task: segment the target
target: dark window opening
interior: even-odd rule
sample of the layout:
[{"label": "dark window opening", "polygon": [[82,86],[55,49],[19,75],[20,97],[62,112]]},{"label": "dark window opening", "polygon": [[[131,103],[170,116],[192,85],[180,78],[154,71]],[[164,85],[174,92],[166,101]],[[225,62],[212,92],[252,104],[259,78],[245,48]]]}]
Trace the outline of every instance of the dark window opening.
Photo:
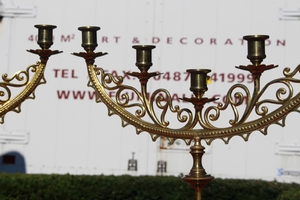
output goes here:
[{"label": "dark window opening", "polygon": [[16,159],[15,155],[3,155],[2,158],[2,164],[15,164]]}]

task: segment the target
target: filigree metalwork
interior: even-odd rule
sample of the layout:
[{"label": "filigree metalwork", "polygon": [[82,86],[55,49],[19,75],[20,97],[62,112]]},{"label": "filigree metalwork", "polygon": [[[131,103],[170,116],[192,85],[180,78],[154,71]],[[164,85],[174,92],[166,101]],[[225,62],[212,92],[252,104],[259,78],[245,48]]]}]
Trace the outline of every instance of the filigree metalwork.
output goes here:
[{"label": "filigree metalwork", "polygon": [[[15,73],[12,77],[8,78],[8,74],[3,74],[2,77],[3,82],[0,83],[0,91],[1,89],[0,95],[1,99],[0,100],[0,123],[4,123],[4,117],[7,112],[12,111],[17,113],[21,112],[21,104],[27,99],[35,99],[35,90],[37,86],[41,84],[46,83],[43,73],[46,65],[39,63],[38,64],[29,66],[25,71],[20,71]],[[22,91],[15,96],[13,98],[12,96],[11,88],[18,88],[20,87],[24,87],[23,91]],[[30,71],[34,74],[32,79],[30,79]],[[15,84],[14,81],[19,81]]]},{"label": "filigree metalwork", "polygon": [[[286,77],[273,80],[265,85],[262,89],[258,91],[252,97],[246,85],[237,84],[231,87],[226,96],[226,101],[224,105],[220,103],[216,106],[210,106],[205,109],[201,108],[194,113],[189,109],[185,108],[181,109],[178,105],[173,106],[171,100],[171,95],[165,89],[157,89],[148,99],[146,89],[142,87],[141,93],[137,89],[127,85],[124,85],[122,77],[115,78],[111,74],[105,73],[102,68],[98,68],[94,65],[88,65],[88,69],[90,80],[88,85],[94,89],[97,93],[97,99],[106,104],[109,109],[110,115],[115,114],[119,115],[122,119],[124,124],[130,124],[137,128],[137,133],[145,131],[150,133],[154,141],[160,136],[166,137],[172,142],[176,139],[184,139],[189,144],[192,138],[198,137],[204,140],[209,144],[215,139],[220,138],[227,144],[232,136],[239,135],[247,142],[249,134],[256,130],[260,130],[263,134],[267,134],[268,127],[272,124],[277,124],[284,125],[283,121],[288,114],[293,111],[299,112],[300,93],[294,97],[291,82],[298,83],[300,80],[288,75]],[[229,127],[217,127],[213,126],[211,121],[216,121],[220,119],[221,112],[228,109],[226,108],[231,107],[235,118],[229,121]],[[260,98],[270,85],[280,82],[288,87],[288,92],[283,88],[279,88],[276,93],[276,100],[266,99],[260,100]],[[165,119],[167,109],[177,114],[177,118],[179,122],[186,123],[180,128],[176,129],[168,128],[169,124]],[[239,114],[237,107],[241,105],[246,96],[248,98],[244,114],[239,121]],[[124,89],[134,93],[139,97],[140,102],[130,103],[128,93],[123,93]],[[267,103],[280,105],[279,109],[269,112],[266,106],[262,105]],[[252,121],[247,121],[247,118],[253,110],[260,117]],[[154,113],[153,104],[163,111],[159,117]],[[113,103],[107,92],[108,91],[115,91],[116,96]],[[142,119],[147,113],[152,120],[152,124]],[[126,109],[137,106],[138,108],[133,115]],[[245,95],[239,92],[234,94],[234,90],[238,87],[245,91]],[[162,96],[158,95],[155,99],[156,94],[163,92],[167,95]],[[284,99],[280,96],[284,93],[289,93]],[[193,129],[197,125],[201,125],[202,129]],[[294,70],[299,72],[300,65]],[[107,84],[115,84],[110,86]],[[236,101],[237,98],[241,100]],[[231,97],[234,96],[235,100]]]},{"label": "filigree metalwork", "polygon": [[[200,141],[204,140],[209,145],[217,138],[221,139],[227,144],[233,136],[241,136],[246,142],[251,133],[257,130],[264,134],[267,134],[269,126],[273,124],[284,126],[286,117],[290,112],[299,112],[300,100],[300,92],[294,94],[293,86],[292,84],[300,82],[295,76],[300,72],[300,65],[291,73],[289,67],[283,70],[284,77],[272,80],[261,88],[260,79],[264,71],[273,69],[278,66],[261,64],[265,56],[264,43],[268,36],[263,35],[245,36],[244,39],[248,41],[248,59],[253,63],[250,65],[236,67],[239,69],[249,71],[253,78],[253,89],[252,93],[245,84],[234,84],[228,91],[226,95],[226,100],[224,104],[220,103],[212,106],[206,104],[216,100],[215,98],[207,98],[203,96],[207,89],[208,69],[193,69],[187,70],[191,75],[191,85],[190,89],[195,96],[191,98],[182,98],[183,101],[187,101],[193,104],[194,112],[187,108],[181,108],[177,105],[173,105],[171,96],[166,89],[158,89],[149,95],[147,88],[147,82],[153,77],[159,75],[155,72],[147,72],[152,65],[151,56],[151,50],[156,46],[146,45],[133,46],[136,51],[137,56],[136,65],[141,72],[133,72],[127,74],[138,78],[141,86],[140,90],[128,85],[124,84],[122,77],[115,77],[94,65],[95,58],[107,54],[102,52],[96,53],[93,52],[97,46],[96,37],[96,32],[100,28],[90,27],[81,27],[83,41],[82,45],[85,49],[87,53],[73,53],[76,55],[85,58],[89,77],[88,86],[92,87],[96,92],[97,96],[96,102],[103,102],[107,107],[110,115],[117,114],[122,120],[122,125],[126,127],[129,123],[134,126],[138,134],[144,131],[149,133],[154,141],[160,137],[165,137],[172,143],[177,139],[182,139],[188,144],[194,142],[190,152],[193,157],[193,166],[189,174],[182,179],[191,184],[195,190],[195,199],[201,199],[201,191],[203,186],[213,178],[205,172],[201,162],[205,150]],[[182,126],[178,128],[172,128],[166,119],[167,111],[175,114]],[[232,119],[229,119],[228,125],[221,127],[216,126],[214,122],[224,120],[221,116],[223,112],[228,110],[232,111]],[[277,84],[282,85],[276,90],[274,99],[264,99],[263,96],[270,87]],[[130,102],[128,93],[131,92],[138,96],[139,102]],[[116,95],[115,99],[110,98],[108,92],[115,91]],[[242,105],[245,98],[247,102],[246,106]],[[272,110],[269,110],[271,104]],[[273,109],[274,105],[278,106]]]},{"label": "filigree metalwork", "polygon": [[[52,39],[52,30],[57,26],[47,25],[36,25],[35,27],[39,29],[38,34],[38,43],[42,49],[32,50],[28,50],[28,52],[40,55],[40,61],[35,64],[28,66],[26,70],[22,70],[17,72],[10,77],[5,72],[2,76],[3,82],[0,82],[0,123],[3,124],[6,113],[13,111],[17,113],[21,112],[21,104],[27,99],[35,99],[35,89],[41,84],[47,83],[44,76],[45,69],[48,59],[51,55],[57,54],[62,52],[55,50],[56,51],[49,50],[50,46],[53,44]],[[14,96],[12,91],[18,88],[22,88],[23,89]]]}]

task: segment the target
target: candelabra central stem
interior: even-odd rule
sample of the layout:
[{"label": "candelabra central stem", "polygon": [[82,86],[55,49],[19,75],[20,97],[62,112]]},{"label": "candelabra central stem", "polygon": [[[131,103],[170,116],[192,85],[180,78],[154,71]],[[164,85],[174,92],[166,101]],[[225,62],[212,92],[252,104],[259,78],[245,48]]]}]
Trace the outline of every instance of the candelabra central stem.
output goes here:
[{"label": "candelabra central stem", "polygon": [[200,138],[196,138],[194,141],[194,145],[190,147],[191,151],[190,152],[193,158],[193,166],[189,174],[184,177],[183,180],[187,182],[194,188],[195,194],[195,200],[201,200],[202,198],[202,190],[206,183],[212,180],[215,177],[208,175],[202,165],[202,158],[205,152],[204,149],[206,149],[202,146]]}]

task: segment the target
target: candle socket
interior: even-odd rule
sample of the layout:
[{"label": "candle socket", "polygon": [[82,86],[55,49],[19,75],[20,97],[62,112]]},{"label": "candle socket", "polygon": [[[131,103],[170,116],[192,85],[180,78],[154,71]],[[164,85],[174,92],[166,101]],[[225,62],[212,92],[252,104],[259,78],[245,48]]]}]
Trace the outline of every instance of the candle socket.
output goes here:
[{"label": "candle socket", "polygon": [[256,66],[260,65],[264,58],[266,58],[265,51],[265,40],[269,38],[269,36],[265,35],[247,35],[249,36],[245,36],[242,38],[248,42],[248,53],[247,57],[251,62],[254,66]]},{"label": "candle socket", "polygon": [[212,71],[208,69],[190,69],[185,71],[191,74],[191,79],[190,77],[191,82],[190,91],[192,91],[196,98],[201,99],[204,94],[208,89],[207,86],[207,74]]},{"label": "candle socket", "polygon": [[53,25],[35,25],[36,28],[38,28],[38,40],[37,42],[39,46],[40,46],[42,50],[46,50],[50,48],[52,46],[53,42],[53,29],[54,29],[57,27]]},{"label": "candle socket", "polygon": [[97,31],[100,30],[100,27],[92,26],[86,26],[84,27],[79,27],[78,30],[82,31],[82,45],[81,45],[85,50],[87,52],[93,52],[98,45],[97,42]]},{"label": "candle socket", "polygon": [[152,65],[152,52],[150,51],[156,47],[153,45],[134,45],[136,46],[132,46],[132,48],[136,49],[136,63],[135,65],[139,68],[141,72],[147,72]]}]

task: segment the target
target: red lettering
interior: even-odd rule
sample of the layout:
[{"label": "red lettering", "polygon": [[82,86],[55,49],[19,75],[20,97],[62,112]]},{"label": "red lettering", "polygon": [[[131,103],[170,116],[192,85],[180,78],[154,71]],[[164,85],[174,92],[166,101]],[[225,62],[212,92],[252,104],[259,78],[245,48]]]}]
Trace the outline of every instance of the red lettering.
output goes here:
[{"label": "red lettering", "polygon": [[77,78],[79,77],[75,76],[75,70],[71,70],[71,78]]},{"label": "red lettering", "polygon": [[108,43],[108,37],[102,37],[102,43]]},{"label": "red lettering", "polygon": [[53,69],[54,73],[54,77],[57,78],[57,77],[66,78],[70,78],[68,77],[73,78],[77,78],[79,77],[75,75],[75,70],[73,70],[75,69],[71,70],[71,76],[69,76],[69,69]]},{"label": "red lettering", "polygon": [[211,38],[210,40],[210,44],[216,44],[214,45],[218,44],[216,42],[216,38]]},{"label": "red lettering", "polygon": [[197,38],[194,40],[195,44],[199,44],[198,45],[203,43],[203,39],[201,38]]},{"label": "red lettering", "polygon": [[160,42],[160,38],[156,37],[153,37],[152,39],[152,43],[155,44],[159,43]]},{"label": "red lettering", "polygon": [[112,91],[108,93],[110,98],[116,97],[115,96],[115,92]]},{"label": "red lettering", "polygon": [[70,42],[71,38],[70,35],[64,36],[63,34],[61,37],[61,42]]},{"label": "red lettering", "polygon": [[61,76],[62,74],[62,78],[68,78],[68,69],[63,69],[62,72]]},{"label": "red lettering", "polygon": [[129,101],[133,100],[135,95],[134,94],[136,93],[132,92],[131,93],[131,98],[129,97],[130,93],[129,95],[127,91],[126,94],[129,98]]},{"label": "red lettering", "polygon": [[286,42],[284,39],[283,41],[277,40],[277,46],[278,46],[280,45],[285,46]]},{"label": "red lettering", "polygon": [[181,44],[187,44],[186,40],[188,39],[186,38],[181,38],[180,41]]},{"label": "red lettering", "polygon": [[244,39],[240,38],[238,39],[241,41],[241,45],[244,45]]},{"label": "red lettering", "polygon": [[227,39],[225,42],[225,46],[226,45],[228,44],[233,45],[231,39]]},{"label": "red lettering", "polygon": [[120,38],[121,37],[114,37],[115,39],[115,43],[119,43],[118,42]]},{"label": "red lettering", "polygon": [[[205,38],[197,37],[193,39],[193,43],[197,45],[201,45],[205,43],[204,42],[210,45],[218,45],[217,42],[217,38]],[[247,44],[243,38],[226,38],[224,42],[224,44],[221,40],[222,45],[233,45],[234,42],[243,46],[243,45]],[[151,39],[152,44],[157,44],[162,42],[160,41],[166,41],[166,44],[174,44],[173,41],[173,37],[168,37],[162,38],[154,36]],[[113,42],[117,44],[121,42],[121,36],[111,36],[111,41],[109,41],[109,37],[105,36],[101,37],[101,43],[106,43]],[[268,39],[268,40],[265,41],[265,46],[270,46],[272,42],[278,46],[286,46],[286,40],[284,39],[279,39],[272,41]],[[61,35],[61,42],[69,42],[75,38],[75,34],[72,34],[68,35]],[[179,37],[179,44],[185,45],[189,44],[189,39],[193,38],[185,37]],[[139,39],[138,37],[134,37],[132,43],[140,44],[139,43]],[[30,35],[29,39],[27,40],[31,41],[38,40],[36,39],[35,39],[33,35]],[[58,71],[56,68],[55,75],[57,78],[58,76]]]},{"label": "red lettering", "polygon": [[128,78],[126,79],[130,80],[130,76],[123,70],[123,79]]},{"label": "red lettering", "polygon": [[92,99],[90,100],[95,99],[96,93],[95,91],[88,91],[89,100],[90,99]]},{"label": "red lettering", "polygon": [[83,99],[85,95],[85,91],[81,92],[83,91],[72,91],[74,99],[77,99],[79,96],[79,99]]},{"label": "red lettering", "polygon": [[65,98],[63,99],[68,99],[69,97],[70,91],[67,91],[67,92],[63,90],[61,91],[57,91],[58,98],[60,99]]},{"label": "red lettering", "polygon": [[116,70],[115,70],[111,72],[112,76],[117,77],[118,77],[118,74]]},{"label": "red lettering", "polygon": [[53,69],[55,75],[54,76],[56,79],[58,76],[58,71],[60,71],[60,69]]},{"label": "red lettering", "polygon": [[71,92],[72,92],[73,98],[76,99],[84,99],[87,93],[89,99],[91,100],[95,99],[96,95],[95,91],[87,91],[89,92],[83,91],[69,91],[61,90],[62,91],[57,90],[57,93],[58,99],[69,99],[70,95]]},{"label": "red lettering", "polygon": [[180,100],[178,96],[178,94],[174,93],[176,94],[173,94],[171,99],[172,99],[173,102],[174,100],[178,102],[180,102]]}]

